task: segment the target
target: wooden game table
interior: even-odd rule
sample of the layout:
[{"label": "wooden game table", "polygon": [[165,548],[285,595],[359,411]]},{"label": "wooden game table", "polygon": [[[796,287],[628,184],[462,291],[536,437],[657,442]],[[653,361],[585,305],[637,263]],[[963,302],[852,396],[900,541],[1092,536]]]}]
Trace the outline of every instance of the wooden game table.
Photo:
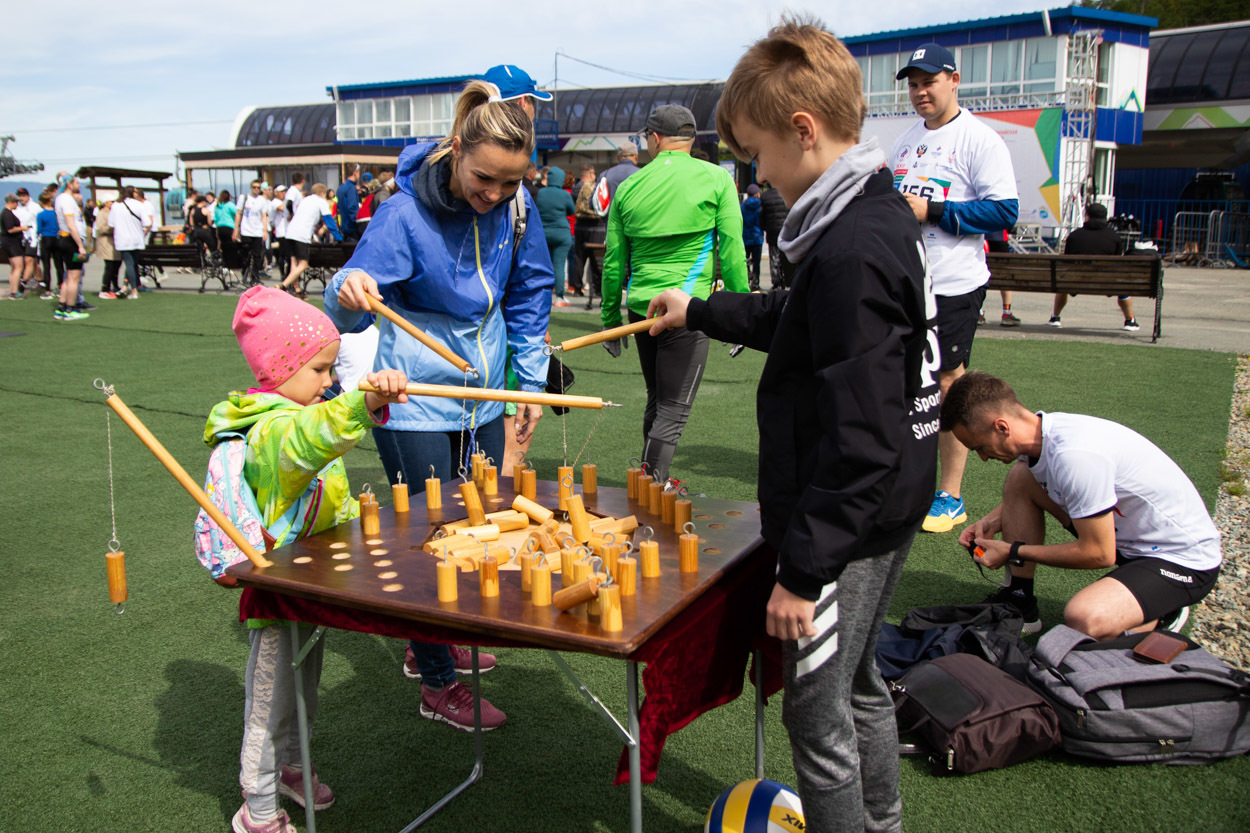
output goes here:
[{"label": "wooden game table", "polygon": [[[245,561],[227,570],[245,586],[271,592],[256,595],[274,602],[268,606],[252,604],[247,615],[284,619],[297,620],[323,626],[325,605],[349,609],[353,614],[411,621],[414,638],[423,639],[422,625],[429,626],[426,638],[476,644],[511,645],[548,649],[554,661],[624,740],[629,756],[631,830],[640,833],[642,824],[637,653],[661,630],[725,578],[727,573],[763,550],[756,504],[694,497],[691,519],[700,538],[698,573],[681,573],[678,568],[678,533],[642,504],[629,499],[624,489],[602,487],[583,498],[587,510],[594,515],[637,516],[640,526],[633,539],[644,537],[642,525],[651,526],[659,546],[662,575],[658,578],[637,578],[637,595],[622,598],[623,630],[605,633],[583,607],[562,613],[553,607],[534,607],[520,588],[520,571],[500,569],[498,597],[482,598],[476,573],[459,573],[457,602],[438,602],[435,569],[439,559],[421,549],[440,525],[466,517],[455,480],[442,486],[442,509],[427,510],[423,495],[412,496],[410,513],[397,514],[389,507],[380,510],[380,533],[366,537],[356,520],[267,553],[274,565],[262,570]],[[628,727],[622,725],[581,682],[555,650],[582,652],[626,660]],[[472,648],[475,706],[475,764],[467,779],[404,829],[405,833],[418,827],[482,775],[483,759],[477,646]],[[509,478],[500,479],[498,496],[481,495],[486,513],[509,508],[514,496]],[[762,686],[756,685],[756,776],[763,777]],[[303,693],[296,675],[298,721],[303,755],[309,755]],[[536,501],[552,509],[558,504],[556,483],[539,481]],[[305,784],[307,829],[316,833],[310,782]],[[297,655],[297,666],[324,631],[321,627]],[[309,760],[304,760],[304,773],[312,772]],[[559,576],[553,576],[553,590],[560,586]]]}]

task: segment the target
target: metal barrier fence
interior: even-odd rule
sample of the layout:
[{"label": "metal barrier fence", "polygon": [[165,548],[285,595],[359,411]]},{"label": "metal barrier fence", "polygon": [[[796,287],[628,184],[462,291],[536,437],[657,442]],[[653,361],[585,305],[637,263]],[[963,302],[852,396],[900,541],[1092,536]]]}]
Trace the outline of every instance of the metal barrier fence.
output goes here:
[{"label": "metal barrier fence", "polygon": [[1204,211],[1182,211],[1175,214],[1172,220],[1170,242],[1164,259],[1171,264],[1223,268],[1250,268],[1250,213],[1220,210]]},{"label": "metal barrier fence", "polygon": [[1153,239],[1159,242],[1161,249],[1173,236],[1172,222],[1178,214],[1200,213],[1206,215],[1213,211],[1240,213],[1250,213],[1250,200],[1189,200],[1167,199],[1143,199],[1117,195],[1113,212],[1118,215],[1132,215],[1140,224],[1143,238]]}]

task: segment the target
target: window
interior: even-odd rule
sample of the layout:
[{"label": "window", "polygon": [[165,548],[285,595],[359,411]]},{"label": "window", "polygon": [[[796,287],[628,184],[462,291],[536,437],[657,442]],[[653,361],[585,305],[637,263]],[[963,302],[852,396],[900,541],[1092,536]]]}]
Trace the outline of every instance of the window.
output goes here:
[{"label": "window", "polygon": [[1018,94],[1021,90],[1020,82],[1022,74],[1023,41],[1008,41],[993,44],[990,66],[990,95],[1009,95]]},{"label": "window", "polygon": [[1098,44],[1097,51],[1096,84],[1096,106],[1109,106],[1110,92],[1110,80],[1112,73],[1112,63],[1114,51],[1113,44],[1109,42],[1103,41]]},{"label": "window", "polygon": [[346,102],[339,102],[337,106],[337,126],[338,138],[342,140],[356,139],[355,122],[355,107],[353,102],[348,101]]},{"label": "window", "polygon": [[971,98],[984,97],[987,93],[988,70],[989,60],[989,46],[962,47],[958,60],[958,65],[961,76],[959,94],[961,98]]},{"label": "window", "polygon": [[1050,92],[1056,90],[1057,64],[1057,38],[1034,38],[1024,41],[1024,70],[1024,92]]},{"label": "window", "polygon": [[357,125],[370,125],[374,122],[373,111],[373,100],[357,100],[355,104],[356,113],[356,117],[355,121]]},{"label": "window", "polygon": [[900,65],[900,55],[896,53],[871,56],[869,60],[870,74],[868,89],[868,106],[896,103],[901,100],[900,91],[905,89],[905,82],[898,81],[895,76]]},{"label": "window", "polygon": [[855,59],[860,68],[862,79],[862,91],[866,94],[869,90],[869,59],[866,55]]}]

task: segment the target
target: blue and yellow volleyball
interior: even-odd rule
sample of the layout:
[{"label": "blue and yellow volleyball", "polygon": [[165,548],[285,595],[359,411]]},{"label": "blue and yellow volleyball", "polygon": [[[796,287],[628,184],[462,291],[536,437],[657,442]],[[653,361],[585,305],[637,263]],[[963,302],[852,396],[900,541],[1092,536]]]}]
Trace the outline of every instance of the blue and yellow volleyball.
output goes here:
[{"label": "blue and yellow volleyball", "polygon": [[782,784],[764,779],[741,782],[725,790],[710,807],[704,829],[705,833],[801,833],[806,828],[800,799],[796,792]]}]

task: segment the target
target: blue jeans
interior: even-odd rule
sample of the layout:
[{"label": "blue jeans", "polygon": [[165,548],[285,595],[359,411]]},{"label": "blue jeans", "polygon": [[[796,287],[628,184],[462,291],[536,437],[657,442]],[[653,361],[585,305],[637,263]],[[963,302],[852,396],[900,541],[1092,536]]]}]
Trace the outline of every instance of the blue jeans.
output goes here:
[{"label": "blue jeans", "polygon": [[[462,444],[466,455],[472,451],[468,432],[427,432],[395,431],[384,428],[374,428],[373,435],[384,469],[392,483],[396,482],[396,473],[402,473],[404,482],[408,483],[410,496],[422,494],[432,465],[435,477],[445,483],[453,477],[460,464],[456,459]],[[411,641],[410,645],[424,684],[436,689],[456,681],[456,673],[448,645]],[[476,430],[477,448],[498,463],[504,455],[504,419],[502,415]]]},{"label": "blue jeans", "polygon": [[137,290],[140,284],[140,279],[137,264],[136,256],[137,252],[133,250],[123,250],[119,252],[122,261],[125,266],[125,276],[127,285],[133,290]]}]

